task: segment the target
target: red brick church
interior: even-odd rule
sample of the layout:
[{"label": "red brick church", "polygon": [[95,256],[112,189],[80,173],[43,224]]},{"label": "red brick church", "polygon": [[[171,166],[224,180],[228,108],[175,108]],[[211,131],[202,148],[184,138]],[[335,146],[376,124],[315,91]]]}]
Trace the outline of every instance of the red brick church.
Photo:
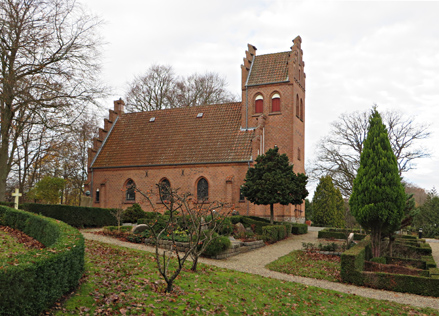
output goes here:
[{"label": "red brick church", "polygon": [[[163,182],[184,192],[190,191],[197,199],[204,198],[226,202],[241,214],[269,217],[269,206],[255,205],[246,200],[239,192],[248,168],[253,165],[257,156],[275,146],[279,147],[280,152],[288,155],[296,173],[304,173],[305,127],[305,78],[301,37],[296,37],[290,51],[257,56],[255,46],[248,45],[242,66],[242,102],[131,113],[124,113],[124,102],[120,100],[114,102],[114,110],[110,110],[109,116],[89,152],[89,172],[86,190],[90,191],[94,207],[126,207],[138,202],[144,210],[148,210],[148,204],[139,194],[125,189],[133,184],[143,191],[155,188],[155,184]],[[304,204],[283,206],[275,205],[276,220],[304,221]]]}]

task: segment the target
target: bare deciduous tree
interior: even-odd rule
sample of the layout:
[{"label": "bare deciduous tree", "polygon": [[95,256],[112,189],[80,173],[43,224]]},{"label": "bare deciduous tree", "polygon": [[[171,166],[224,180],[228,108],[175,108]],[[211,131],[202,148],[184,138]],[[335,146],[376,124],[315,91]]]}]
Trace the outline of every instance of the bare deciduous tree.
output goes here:
[{"label": "bare deciduous tree", "polygon": [[[310,177],[315,180],[325,175],[330,175],[333,179],[335,186],[339,187],[344,197],[349,197],[352,191],[352,185],[359,167],[360,157],[367,134],[369,113],[367,111],[342,114],[337,121],[332,123],[332,131],[320,141],[317,150],[316,160],[312,161],[311,168],[307,170]],[[418,141],[429,137],[430,133],[427,126],[422,124],[416,124],[412,118],[406,118],[400,113],[395,111],[383,112],[383,120],[387,128],[390,142],[394,153],[397,159],[400,175],[414,168],[414,160],[421,158],[428,157],[429,153],[424,149],[417,146]]]},{"label": "bare deciduous tree", "polygon": [[176,79],[172,67],[163,65],[152,65],[144,75],[135,77],[133,81],[129,85],[130,87],[126,95],[127,105],[127,111],[132,112],[149,111],[177,107],[177,103],[175,101],[175,93]]},{"label": "bare deciduous tree", "polygon": [[159,65],[152,65],[144,75],[136,77],[129,85],[128,91],[125,97],[127,101],[127,112],[148,111],[179,107],[232,102],[236,101],[238,98],[226,89],[227,84],[226,80],[217,73],[209,72],[202,75],[196,73],[186,77],[177,77],[174,72],[171,66]]},{"label": "bare deciduous tree", "polygon": [[188,106],[197,106],[209,104],[218,104],[236,101],[236,98],[228,91],[226,89],[227,84],[225,79],[218,74],[213,72],[209,72],[202,74],[195,73],[185,78],[181,78],[176,84],[177,90],[177,99],[179,107]]},{"label": "bare deciduous tree", "polygon": [[[191,270],[196,271],[199,256],[206,250],[209,245],[216,237],[216,233],[222,228],[229,213],[223,212],[224,204],[219,202],[201,203],[196,203],[192,200],[190,192],[181,194],[178,189],[169,188],[166,184],[157,184],[161,203],[168,216],[163,226],[155,225],[156,221],[146,224],[153,240],[155,244],[155,256],[158,270],[167,284],[166,292],[172,292],[175,279],[180,273],[187,259],[192,258],[193,262]],[[188,239],[187,243],[187,247],[183,253],[177,245],[176,237],[178,231],[183,228],[179,224],[179,218],[185,220]],[[159,250],[160,242],[164,236],[168,237],[172,243],[170,250]],[[154,212],[158,211],[149,194],[144,193],[136,187],[134,187],[149,203]]]},{"label": "bare deciduous tree", "polygon": [[49,129],[61,125],[67,125],[80,115],[86,106],[94,102],[94,98],[102,96],[104,89],[96,80],[99,69],[99,54],[100,40],[96,33],[99,21],[84,12],[75,1],[65,0],[5,0],[0,2],[0,118],[1,122],[0,165],[0,201],[5,199],[6,181],[13,163],[19,140],[26,128],[37,122]]}]

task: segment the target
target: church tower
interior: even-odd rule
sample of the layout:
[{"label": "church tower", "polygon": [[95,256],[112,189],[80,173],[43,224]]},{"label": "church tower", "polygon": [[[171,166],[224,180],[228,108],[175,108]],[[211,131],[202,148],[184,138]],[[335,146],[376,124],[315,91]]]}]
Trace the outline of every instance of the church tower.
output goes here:
[{"label": "church tower", "polygon": [[[256,47],[249,45],[242,66],[242,97],[243,103],[241,124],[243,129],[255,129],[255,134],[252,151],[255,155],[264,153],[270,148],[279,147],[280,153],[285,153],[293,164],[295,173],[304,173],[305,141],[305,82],[306,76],[304,70],[303,52],[301,48],[302,39],[298,36],[294,40],[290,51],[261,55],[256,54]],[[294,210],[296,218],[304,210],[304,206],[297,205]]]}]

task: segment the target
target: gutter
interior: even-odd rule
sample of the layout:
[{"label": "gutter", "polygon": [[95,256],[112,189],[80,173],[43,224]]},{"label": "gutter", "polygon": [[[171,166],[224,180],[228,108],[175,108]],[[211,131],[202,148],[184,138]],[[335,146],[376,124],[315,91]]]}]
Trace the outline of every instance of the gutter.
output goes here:
[{"label": "gutter", "polygon": [[182,163],[162,164],[155,164],[137,165],[133,165],[113,166],[109,166],[95,167],[91,170],[96,169],[103,169],[124,168],[130,168],[151,167],[172,166],[194,165],[201,165],[220,164],[241,163],[249,163],[253,161],[251,160],[242,160],[240,161],[232,161],[212,162],[208,162],[188,163]]}]

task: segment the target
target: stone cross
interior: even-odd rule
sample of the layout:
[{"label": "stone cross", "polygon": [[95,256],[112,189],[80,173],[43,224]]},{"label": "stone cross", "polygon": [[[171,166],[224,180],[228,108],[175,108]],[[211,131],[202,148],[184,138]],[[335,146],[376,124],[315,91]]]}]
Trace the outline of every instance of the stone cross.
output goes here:
[{"label": "stone cross", "polygon": [[17,188],[16,188],[14,193],[12,193],[12,196],[15,197],[15,201],[14,205],[15,209],[18,209],[19,201],[19,197],[22,196],[22,193],[19,193],[19,189]]}]

